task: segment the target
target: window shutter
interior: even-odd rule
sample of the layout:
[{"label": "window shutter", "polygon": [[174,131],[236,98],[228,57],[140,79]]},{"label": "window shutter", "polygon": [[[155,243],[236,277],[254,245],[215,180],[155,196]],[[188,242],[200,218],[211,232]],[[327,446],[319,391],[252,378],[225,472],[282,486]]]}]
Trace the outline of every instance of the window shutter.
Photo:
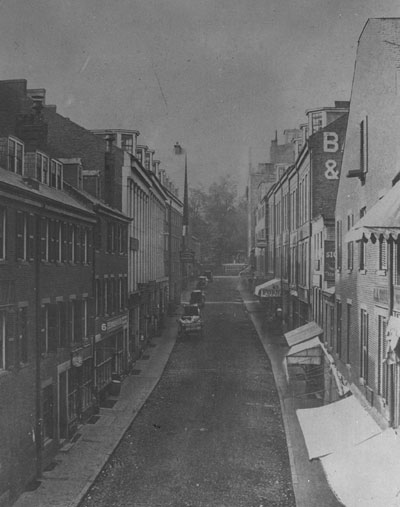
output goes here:
[{"label": "window shutter", "polygon": [[28,216],[27,214],[27,258],[31,261],[33,261],[35,257],[35,238],[36,236],[35,231],[36,227],[35,226],[35,217],[33,214],[29,214]]},{"label": "window shutter", "polygon": [[48,307],[48,352],[56,352],[58,345],[58,334],[57,323],[58,325],[57,305],[55,304],[49,304]]}]

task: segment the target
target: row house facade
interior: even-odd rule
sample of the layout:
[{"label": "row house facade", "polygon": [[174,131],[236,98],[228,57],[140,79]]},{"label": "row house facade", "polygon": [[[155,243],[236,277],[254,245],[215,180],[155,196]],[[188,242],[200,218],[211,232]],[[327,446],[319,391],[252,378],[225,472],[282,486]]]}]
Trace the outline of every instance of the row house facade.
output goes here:
[{"label": "row house facade", "polygon": [[[4,408],[0,420],[3,450],[0,471],[0,503],[10,503],[32,479],[39,477],[61,446],[69,446],[79,434],[77,429],[96,413],[149,341],[160,329],[171,298],[178,304],[180,299],[179,236],[182,232],[182,205],[173,186],[162,184],[159,162],[153,160],[152,150],[143,150],[143,166],[135,143],[137,131],[120,132],[120,148],[114,136],[104,139],[58,114],[55,106],[46,106],[44,89],[29,90],[25,80],[0,81],[0,191],[2,195],[0,210],[0,322],[1,341],[0,394]],[[174,253],[170,261],[166,263],[166,239]],[[176,278],[171,280],[168,276],[171,271]],[[170,214],[167,202],[174,208]],[[173,225],[167,217],[174,216]]]},{"label": "row house facade", "polygon": [[159,333],[163,325],[164,318],[172,304],[179,304],[181,287],[181,270],[177,268],[182,240],[182,227],[183,205],[177,194],[177,190],[169,180],[160,166],[160,161],[154,158],[154,151],[147,146],[138,144],[137,139],[140,132],[131,130],[109,129],[91,131],[100,138],[110,140],[112,149],[121,149],[124,153],[124,162],[122,176],[122,186],[128,190],[122,194],[122,211],[133,219],[130,227],[129,282],[129,297],[132,302],[130,324],[130,335],[134,337],[137,348],[141,349],[151,335]]},{"label": "row house facade", "polygon": [[[334,215],[336,195],[339,178],[343,144],[347,121],[348,103],[336,102],[334,107],[319,108],[307,111],[308,123],[301,129],[304,133],[303,139],[296,139],[298,155],[294,164],[287,169],[265,196],[268,228],[267,259],[268,278],[276,280],[281,289],[281,301],[284,317],[290,330],[313,320],[315,301],[325,298],[330,298],[330,289],[334,284],[332,280],[332,269],[328,276],[329,262],[326,262],[325,249],[330,249],[330,255],[333,255],[331,240],[334,236]],[[322,315],[317,314],[317,319],[322,321]]]},{"label": "row house facade", "polygon": [[321,340],[334,361],[351,392],[370,406],[374,413],[396,429],[400,424],[400,250],[399,246],[400,216],[399,150],[397,136],[400,121],[399,106],[400,19],[381,18],[368,20],[359,39],[352,88],[350,104],[336,102],[335,107],[309,110],[304,140],[294,164],[267,193],[268,235],[267,245],[269,277],[280,282],[282,289],[284,314],[290,329],[314,322],[322,329]]},{"label": "row house facade", "polygon": [[353,81],[349,119],[336,210],[336,255],[335,332],[333,348],[353,391],[362,395],[375,410],[393,427],[398,427],[400,420],[400,369],[398,339],[400,335],[400,264],[399,231],[400,223],[399,206],[400,198],[399,183],[399,148],[397,134],[400,123],[400,89],[399,85],[400,39],[400,19],[369,19],[359,39]]},{"label": "row house facade", "polygon": [[[248,203],[249,221],[250,227],[254,226],[254,238],[251,250],[253,252],[254,266],[259,277],[264,278],[271,269],[271,266],[267,264],[273,257],[269,256],[267,251],[268,243],[268,204],[265,198],[271,186],[279,180],[286,171],[288,167],[294,163],[297,145],[301,132],[299,129],[284,130],[284,143],[278,144],[278,134],[271,142],[269,152],[269,163],[258,163],[258,171],[250,170],[248,186]],[[251,219],[250,214],[253,213],[254,217]],[[250,242],[252,238],[250,234],[249,238]],[[251,211],[254,206],[254,212]],[[250,203],[254,201],[253,205]]]},{"label": "row house facade", "polygon": [[[5,504],[14,499],[28,483],[48,464],[63,441],[72,437],[81,422],[88,419],[97,409],[93,394],[94,319],[90,309],[93,298],[93,237],[96,220],[96,214],[63,190],[63,167],[61,163],[44,152],[25,152],[25,144],[13,135],[0,140],[3,150],[0,165],[1,218],[0,303],[0,335],[1,341],[0,396],[3,409],[0,420],[2,453],[0,477],[0,499]],[[59,178],[47,178],[52,165],[57,169]]]}]

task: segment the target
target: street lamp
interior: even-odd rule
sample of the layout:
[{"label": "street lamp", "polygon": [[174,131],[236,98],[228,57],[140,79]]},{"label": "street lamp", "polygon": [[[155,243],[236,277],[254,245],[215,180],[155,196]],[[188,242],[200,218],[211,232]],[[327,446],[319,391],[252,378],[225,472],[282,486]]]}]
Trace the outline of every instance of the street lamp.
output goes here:
[{"label": "street lamp", "polygon": [[183,245],[183,251],[187,250],[186,249],[186,237],[188,232],[189,218],[188,193],[187,170],[187,153],[185,149],[177,142],[176,142],[174,146],[174,153],[177,155],[185,155],[185,163],[184,186],[184,191],[183,214],[183,221],[182,223],[183,227],[182,232],[183,242],[182,247]]},{"label": "street lamp", "polygon": [[187,153],[177,141],[174,146],[174,153],[177,155],[184,155],[185,157],[184,191],[183,211],[182,224],[182,245],[181,260],[183,284],[186,288],[188,279],[188,268],[187,261],[188,242],[186,238],[188,234],[189,216],[188,193],[187,170]]}]

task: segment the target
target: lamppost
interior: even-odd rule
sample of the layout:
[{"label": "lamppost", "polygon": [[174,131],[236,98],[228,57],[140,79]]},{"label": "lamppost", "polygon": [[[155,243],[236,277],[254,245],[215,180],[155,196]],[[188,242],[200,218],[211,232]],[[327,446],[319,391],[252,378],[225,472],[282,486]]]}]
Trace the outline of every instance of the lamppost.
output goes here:
[{"label": "lamppost", "polygon": [[184,187],[183,215],[182,224],[182,247],[181,254],[182,270],[183,284],[185,288],[187,284],[188,274],[187,264],[190,260],[188,254],[190,253],[188,248],[189,244],[187,237],[188,233],[189,219],[188,189],[187,174],[187,153],[185,149],[177,142],[176,142],[174,146],[174,153],[177,155],[184,155],[185,159]]}]

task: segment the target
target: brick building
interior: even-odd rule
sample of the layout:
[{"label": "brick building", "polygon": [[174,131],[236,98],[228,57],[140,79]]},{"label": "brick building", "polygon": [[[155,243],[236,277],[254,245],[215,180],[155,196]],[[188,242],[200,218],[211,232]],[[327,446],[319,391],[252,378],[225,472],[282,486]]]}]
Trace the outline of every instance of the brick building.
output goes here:
[{"label": "brick building", "polygon": [[372,406],[382,414],[392,426],[398,427],[400,418],[400,382],[398,348],[400,305],[399,250],[398,237],[399,225],[398,204],[400,197],[398,186],[399,172],[399,147],[397,133],[400,127],[399,102],[400,18],[390,19],[370,19],[366,24],[359,40],[352,88],[351,103],[336,209],[336,257],[335,332],[333,348],[353,391],[364,396]]},{"label": "brick building", "polygon": [[93,352],[93,322],[89,311],[92,292],[93,263],[92,242],[95,214],[63,191],[63,164],[41,151],[25,151],[24,143],[13,136],[1,137],[0,178],[1,207],[0,314],[1,357],[0,374],[0,397],[2,408],[0,420],[2,459],[0,473],[0,499],[5,502],[14,498],[49,462],[63,440],[70,437],[82,421],[95,410],[91,389]]},{"label": "brick building", "polygon": [[[321,297],[322,288],[329,289],[332,284],[325,281],[324,263],[317,266],[316,261],[324,257],[324,247],[328,247],[333,235],[332,222],[334,214],[344,135],[346,130],[348,102],[336,102],[334,107],[319,108],[307,111],[308,122],[303,130],[304,135],[302,139],[296,138],[294,142],[299,145],[297,149],[298,155],[294,164],[283,173],[277,182],[269,191],[266,198],[268,203],[268,263],[269,276],[280,282],[284,316],[290,329],[306,324],[313,318],[313,288],[315,283],[317,297]],[[318,259],[314,254],[313,248],[323,237],[325,242],[318,247]],[[319,226],[313,232],[313,225]]]}]

